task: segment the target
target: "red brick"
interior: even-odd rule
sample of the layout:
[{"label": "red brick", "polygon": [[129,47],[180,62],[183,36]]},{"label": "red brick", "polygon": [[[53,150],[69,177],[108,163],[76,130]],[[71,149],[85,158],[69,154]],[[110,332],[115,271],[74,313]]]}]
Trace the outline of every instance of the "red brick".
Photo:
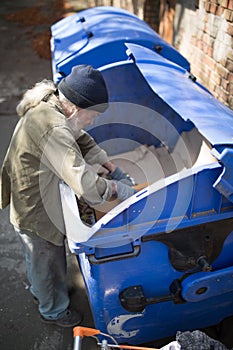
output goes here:
[{"label": "red brick", "polygon": [[[229,71],[224,67],[220,64],[217,64],[217,68],[216,70],[217,72],[222,78],[230,80],[229,79],[229,77],[231,73],[229,73]],[[232,74],[232,80],[233,78],[233,72]]]},{"label": "red brick", "polygon": [[197,47],[202,51],[204,52],[205,48],[205,43],[203,41],[199,40],[198,43]]},{"label": "red brick", "polygon": [[206,33],[204,33],[202,34],[200,39],[204,42],[207,42],[209,35]]},{"label": "red brick", "polygon": [[233,73],[230,72],[228,76],[228,79],[229,83],[233,83]]},{"label": "red brick", "polygon": [[208,14],[210,11],[211,7],[211,3],[210,2],[206,2],[205,5],[205,10]]},{"label": "red brick", "polygon": [[233,51],[231,50],[229,50],[226,56],[229,60],[233,61]]},{"label": "red brick", "polygon": [[219,7],[215,4],[211,3],[210,6],[210,13],[215,14],[217,13],[217,8]]},{"label": "red brick", "polygon": [[227,34],[231,35],[232,37],[233,35],[233,24],[231,23],[229,23],[228,26],[227,30]]},{"label": "red brick", "polygon": [[230,94],[233,95],[233,83],[229,83],[228,89],[227,89]]},{"label": "red brick", "polygon": [[205,75],[208,79],[208,81],[211,75],[212,71],[212,69],[211,71],[208,67],[204,67],[206,68],[203,68],[205,73]]},{"label": "red brick", "polygon": [[213,82],[217,85],[220,86],[221,84],[221,77],[216,72],[212,70],[211,72],[211,76],[210,77]]},{"label": "red brick", "polygon": [[221,87],[225,90],[228,90],[229,92],[229,87],[230,85],[228,80],[223,78],[222,78],[220,83]]},{"label": "red brick", "polygon": [[207,84],[205,85],[213,94],[214,92],[216,87],[216,83],[213,82],[209,80]]},{"label": "red brick", "polygon": [[225,55],[221,60],[220,58],[219,64],[223,66],[223,67],[227,67],[226,66],[227,59]]},{"label": "red brick", "polygon": [[223,89],[219,86],[216,86],[216,91],[215,89],[218,98],[220,98],[224,101],[226,102],[228,100],[229,94],[228,92]]},{"label": "red brick", "polygon": [[219,2],[222,7],[227,8],[228,6],[228,0],[220,0]]},{"label": "red brick", "polygon": [[203,46],[202,50],[205,54],[206,55],[207,55],[208,49],[208,45],[204,43],[203,42]]},{"label": "red brick", "polygon": [[224,9],[224,10],[223,14],[225,19],[228,21],[232,22],[233,20],[233,12],[230,10]]},{"label": "red brick", "polygon": [[211,47],[212,46],[214,46],[214,40],[215,42],[214,38],[209,35],[210,34],[204,33],[202,41],[206,44]]},{"label": "red brick", "polygon": [[208,85],[211,80],[210,77],[210,73],[208,69],[206,71],[205,68],[207,67],[202,67],[202,71],[199,74],[200,79],[201,79],[203,84],[206,85]]},{"label": "red brick", "polygon": [[209,57],[213,57],[213,47],[209,46],[207,52],[207,53]]},{"label": "red brick", "polygon": [[221,16],[222,15],[224,10],[223,7],[222,7],[218,5],[216,13],[217,16]]},{"label": "red brick", "polygon": [[225,66],[228,71],[229,69],[229,72],[233,72],[233,61],[229,59],[227,59],[226,64],[226,66]]},{"label": "red brick", "polygon": [[215,70],[216,68],[217,63],[216,65],[216,63],[211,57],[205,56],[203,60],[204,64],[208,66],[210,69]]},{"label": "red brick", "polygon": [[228,8],[229,10],[233,10],[233,0],[229,0],[228,4]]}]

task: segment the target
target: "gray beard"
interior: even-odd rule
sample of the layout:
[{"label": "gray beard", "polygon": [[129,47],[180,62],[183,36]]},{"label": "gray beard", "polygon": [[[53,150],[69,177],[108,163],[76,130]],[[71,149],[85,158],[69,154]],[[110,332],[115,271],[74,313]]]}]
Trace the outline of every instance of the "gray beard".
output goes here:
[{"label": "gray beard", "polygon": [[67,119],[67,120],[70,125],[71,128],[74,134],[76,141],[80,135],[81,129],[79,125],[77,117],[75,118],[72,116]]}]

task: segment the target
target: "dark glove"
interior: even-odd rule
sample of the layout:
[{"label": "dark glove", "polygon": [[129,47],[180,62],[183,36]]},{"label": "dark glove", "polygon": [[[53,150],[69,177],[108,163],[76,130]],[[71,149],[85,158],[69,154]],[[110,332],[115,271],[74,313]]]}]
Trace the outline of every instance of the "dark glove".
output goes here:
[{"label": "dark glove", "polygon": [[177,342],[181,345],[181,350],[209,350],[213,349],[214,350],[227,350],[227,348],[221,343],[211,338],[201,331],[197,330],[196,330],[192,332],[188,331],[182,332],[177,332],[176,337]]},{"label": "dark glove", "polygon": [[109,174],[111,178],[111,179],[119,181],[129,186],[131,186],[135,185],[135,183],[134,179],[124,172],[118,167],[116,167],[116,169],[112,172]]},{"label": "dark glove", "polygon": [[116,191],[117,197],[118,198],[123,201],[124,200],[128,198],[137,192],[135,189],[123,183],[121,182],[123,181],[116,181],[116,185],[117,189]]}]

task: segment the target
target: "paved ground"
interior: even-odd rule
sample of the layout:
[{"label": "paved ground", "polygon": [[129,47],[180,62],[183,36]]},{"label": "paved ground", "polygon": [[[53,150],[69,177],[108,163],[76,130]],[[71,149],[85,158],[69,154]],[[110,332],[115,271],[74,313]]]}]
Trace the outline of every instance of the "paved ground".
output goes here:
[{"label": "paved ground", "polygon": [[[15,1],[1,0],[0,31],[1,44],[0,51],[1,55],[0,74],[0,166],[4,156],[17,120],[15,108],[24,90],[43,78],[51,78],[51,67],[49,57],[48,47],[41,38],[48,36],[49,25],[58,19],[61,14],[61,8],[53,8],[54,0],[19,0]],[[17,239],[9,222],[9,209],[0,211],[0,281],[1,285],[0,294],[0,350],[72,350],[73,344],[72,331],[62,329],[52,326],[45,325],[40,321],[36,307],[29,294],[27,281],[25,273],[25,264],[21,246]],[[68,264],[68,284],[71,291],[71,303],[84,313],[83,326],[94,327],[82,278],[75,257],[67,252]],[[94,349],[93,342],[84,342],[83,350],[90,350]],[[217,327],[208,331],[210,336],[217,336]],[[226,332],[229,338],[232,321],[229,326],[225,322]],[[37,7],[38,4],[43,5],[44,13],[41,13]],[[78,3],[82,5],[86,1],[72,1],[73,5]],[[233,347],[233,340],[229,339],[227,344]],[[33,13],[26,10],[34,7]]]},{"label": "paved ground", "polygon": [[[41,24],[41,15],[36,17],[36,11],[32,13],[35,26],[25,25],[25,21],[32,20],[29,12],[23,12],[29,8],[39,4],[39,1],[27,0],[19,0],[15,1],[1,0],[0,29],[1,46],[0,51],[1,56],[0,73],[0,164],[1,165],[14,128],[18,119],[15,112],[15,108],[24,90],[43,78],[51,78],[51,72],[50,59],[40,58],[41,51],[39,35],[46,33],[49,27],[49,20]],[[64,330],[60,328],[43,324],[39,318],[36,306],[29,295],[27,277],[26,279],[24,257],[19,243],[9,222],[9,209],[0,211],[0,286],[0,350],[69,350],[73,348],[72,329]],[[68,253],[68,282],[71,293],[72,304],[84,313],[83,326],[93,326],[92,319],[83,282],[78,267],[75,256]],[[46,6],[53,6],[53,0],[46,0]],[[48,52],[47,45],[42,52],[45,58]],[[85,342],[84,346],[90,350],[90,342]],[[55,15],[60,16],[60,8]],[[11,20],[19,20],[17,22]]]}]

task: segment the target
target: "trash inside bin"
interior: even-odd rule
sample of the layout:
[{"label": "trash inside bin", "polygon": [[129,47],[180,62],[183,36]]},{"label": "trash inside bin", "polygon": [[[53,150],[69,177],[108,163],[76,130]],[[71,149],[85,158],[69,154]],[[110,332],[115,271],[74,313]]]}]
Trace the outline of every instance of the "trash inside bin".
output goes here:
[{"label": "trash inside bin", "polygon": [[147,183],[145,187],[130,198],[110,209],[97,207],[102,214],[91,227],[81,220],[76,197],[72,190],[64,183],[60,183],[61,197],[65,224],[70,250],[77,254],[84,279],[96,328],[115,337],[119,343],[138,344],[174,335],[178,331],[195,330],[216,324],[233,313],[233,165],[233,112],[217,100],[191,78],[187,70],[150,49],[134,43],[125,43],[125,52],[127,58],[99,67],[106,82],[110,98],[110,108],[99,117],[88,131],[107,152],[116,164],[120,164],[140,183]]}]

